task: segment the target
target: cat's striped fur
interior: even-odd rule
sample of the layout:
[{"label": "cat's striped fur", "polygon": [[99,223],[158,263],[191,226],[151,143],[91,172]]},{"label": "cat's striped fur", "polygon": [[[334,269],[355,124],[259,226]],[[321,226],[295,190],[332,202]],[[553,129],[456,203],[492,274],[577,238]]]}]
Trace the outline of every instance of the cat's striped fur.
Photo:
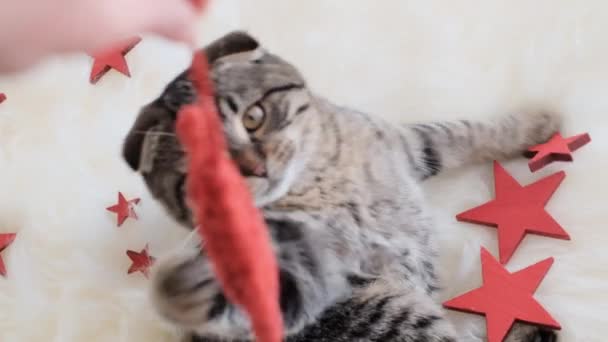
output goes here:
[{"label": "cat's striped fur", "polygon": [[[459,340],[435,297],[441,286],[436,272],[438,251],[435,245],[433,221],[426,207],[419,182],[444,170],[466,164],[519,155],[527,146],[545,141],[559,127],[559,116],[546,113],[525,113],[508,115],[484,122],[464,121],[396,126],[359,112],[338,106],[312,93],[296,69],[278,57],[262,50],[254,39],[238,31],[219,40],[206,48],[211,62],[217,98],[231,154],[241,169],[270,229],[280,267],[281,305],[290,342],[403,341],[453,342]],[[154,276],[154,302],[160,313],[175,324],[196,335],[196,341],[245,341],[251,338],[248,319],[225,299],[204,254],[192,249],[160,261]],[[168,86],[161,96],[143,109],[125,143],[124,154],[130,165],[141,172],[152,193],[178,221],[189,227],[194,226],[184,198],[185,158],[173,131],[176,112],[180,106],[193,100],[194,96],[187,77],[183,74]],[[507,341],[555,341],[554,333],[519,324]]]}]

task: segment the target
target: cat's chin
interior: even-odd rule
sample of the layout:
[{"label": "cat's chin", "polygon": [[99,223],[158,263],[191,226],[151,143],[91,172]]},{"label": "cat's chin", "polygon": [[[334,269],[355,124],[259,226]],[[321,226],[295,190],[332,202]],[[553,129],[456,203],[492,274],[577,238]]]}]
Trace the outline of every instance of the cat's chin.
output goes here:
[{"label": "cat's chin", "polygon": [[257,207],[261,207],[269,203],[267,198],[270,191],[270,182],[267,178],[255,177],[246,177],[245,180],[250,192],[254,199],[254,201]]},{"label": "cat's chin", "polygon": [[260,208],[278,200],[288,192],[283,190],[280,182],[275,182],[271,179],[258,177],[247,177],[245,179],[251,194],[253,196],[256,207]]}]

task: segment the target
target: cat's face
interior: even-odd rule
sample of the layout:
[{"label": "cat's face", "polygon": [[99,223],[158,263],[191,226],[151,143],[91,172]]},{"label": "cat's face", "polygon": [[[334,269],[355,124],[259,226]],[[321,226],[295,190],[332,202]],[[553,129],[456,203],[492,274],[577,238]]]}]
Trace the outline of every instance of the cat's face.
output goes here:
[{"label": "cat's face", "polygon": [[[279,58],[260,49],[256,41],[244,33],[237,32],[227,35],[207,47],[206,51],[211,67],[211,74],[215,87],[216,103],[222,122],[230,153],[245,178],[258,205],[262,206],[279,198],[287,192],[303,168],[312,147],[307,142],[311,129],[311,118],[315,109],[303,79],[294,67]],[[142,174],[152,194],[164,204],[172,215],[184,224],[191,225],[191,216],[184,200],[184,185],[186,177],[186,157],[174,131],[176,114],[181,106],[195,101],[195,94],[185,72],[166,87],[162,95],[142,109],[125,142],[123,154],[130,166]]]}]

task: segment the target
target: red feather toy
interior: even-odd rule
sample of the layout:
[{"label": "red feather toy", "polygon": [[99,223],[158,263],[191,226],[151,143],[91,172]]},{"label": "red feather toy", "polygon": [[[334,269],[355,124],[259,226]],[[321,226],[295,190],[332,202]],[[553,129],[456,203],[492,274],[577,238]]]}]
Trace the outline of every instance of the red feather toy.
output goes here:
[{"label": "red feather toy", "polygon": [[262,217],[253,203],[252,197],[237,167],[229,157],[213,95],[214,90],[208,74],[208,63],[205,55],[199,53],[194,56],[190,77],[198,93],[198,100],[196,104],[185,107],[179,113],[176,125],[177,134],[188,155],[188,168],[187,193],[208,255],[213,265],[215,273],[228,299],[245,310],[249,315],[253,330],[259,342],[281,342],[283,337],[283,325],[279,302],[279,282],[277,263],[270,241],[269,234]]},{"label": "red feather toy", "polygon": [[207,1],[205,0],[191,0],[192,5],[198,10],[202,12],[205,8],[207,4]]}]

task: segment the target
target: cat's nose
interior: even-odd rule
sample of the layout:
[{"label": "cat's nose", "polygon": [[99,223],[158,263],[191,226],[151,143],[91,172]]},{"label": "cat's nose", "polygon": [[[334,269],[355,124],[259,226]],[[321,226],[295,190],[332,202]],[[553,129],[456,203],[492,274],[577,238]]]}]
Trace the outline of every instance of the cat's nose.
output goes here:
[{"label": "cat's nose", "polygon": [[237,164],[243,176],[250,176],[265,177],[267,176],[267,172],[264,160],[260,153],[256,150],[254,146],[247,146],[237,151],[233,152],[233,158]]},{"label": "cat's nose", "polygon": [[250,169],[248,168],[244,170],[243,170],[246,176],[266,177],[267,175],[266,167],[262,164],[259,164]]}]

